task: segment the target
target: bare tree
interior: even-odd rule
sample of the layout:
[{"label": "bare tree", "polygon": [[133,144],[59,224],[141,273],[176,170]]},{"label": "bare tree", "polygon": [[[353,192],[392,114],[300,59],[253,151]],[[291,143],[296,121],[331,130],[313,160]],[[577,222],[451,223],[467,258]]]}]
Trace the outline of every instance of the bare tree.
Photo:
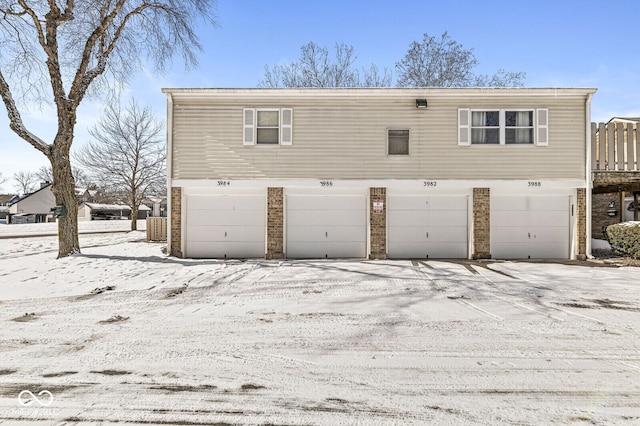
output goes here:
[{"label": "bare tree", "polygon": [[521,72],[508,72],[501,70],[491,76],[474,74],[474,68],[479,64],[472,49],[466,49],[444,32],[439,39],[435,37],[424,34],[422,43],[413,41],[403,59],[396,63],[396,69],[398,73],[397,85],[403,87],[457,87],[488,86],[495,87],[522,86],[525,73]]},{"label": "bare tree", "polygon": [[361,82],[363,87],[390,87],[392,84],[392,79],[393,79],[391,71],[385,68],[381,71],[379,69],[375,64],[371,64],[369,69],[363,69],[363,78]]},{"label": "bare tree", "polygon": [[[89,91],[103,92],[115,82],[123,81],[147,59],[160,71],[175,54],[181,54],[188,66],[196,64],[196,52],[201,48],[194,30],[197,26],[195,21],[202,18],[213,23],[215,0],[0,0],[0,94],[6,108],[11,129],[50,160],[53,172],[53,190],[57,204],[66,206],[67,214],[58,223],[59,247],[58,258],[80,252],[77,224],[77,202],[75,194],[75,182],[70,163],[70,151],[73,140],[78,108]],[[20,114],[23,109],[16,100],[24,104],[33,101],[49,101],[54,106],[57,116],[57,132],[50,144],[28,129]]]},{"label": "bare tree", "polygon": [[[44,182],[46,181],[51,182],[53,181],[53,171],[51,167],[51,166],[42,165],[38,170],[34,172],[34,174],[39,181]],[[74,174],[73,172],[74,176],[75,178],[75,172]]]},{"label": "bare tree", "polygon": [[312,41],[301,47],[301,56],[298,61],[281,65],[277,64],[270,67],[266,64],[264,77],[257,85],[266,88],[289,87],[300,87],[304,88],[319,87],[354,87],[391,85],[391,74],[386,68],[381,76],[374,64],[369,70],[363,69],[363,79],[361,79],[359,71],[353,66],[357,58],[353,47],[342,43],[335,43],[335,57],[331,58],[328,49],[320,46]]},{"label": "bare tree", "polygon": [[111,190],[123,194],[132,213],[131,230],[137,230],[136,222],[139,208],[144,198],[148,197],[160,187],[163,187],[166,180],[164,136],[164,125],[156,119],[150,107],[140,108],[133,99],[123,111],[118,106],[110,106],[106,108],[104,115],[90,131],[93,140],[82,147],[76,154],[76,158],[91,175],[102,178]]},{"label": "bare tree", "polygon": [[32,192],[35,190],[38,182],[38,178],[35,173],[28,171],[19,171],[14,174],[13,179],[17,182],[16,188],[20,193],[23,196]]},{"label": "bare tree", "polygon": [[2,187],[2,185],[8,181],[8,178],[5,178],[2,173],[1,171],[0,174],[0,190]]}]

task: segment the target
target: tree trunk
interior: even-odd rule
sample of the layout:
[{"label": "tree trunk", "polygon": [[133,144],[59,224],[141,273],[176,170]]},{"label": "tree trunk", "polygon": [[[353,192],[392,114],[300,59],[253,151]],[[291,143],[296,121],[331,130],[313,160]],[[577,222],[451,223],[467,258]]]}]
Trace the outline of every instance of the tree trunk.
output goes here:
[{"label": "tree trunk", "polygon": [[58,258],[80,253],[80,248],[78,234],[78,207],[75,189],[75,181],[72,171],[70,159],[70,150],[74,135],[73,131],[76,120],[75,110],[71,108],[58,108],[58,132],[47,156],[51,163],[53,175],[52,191],[55,197],[57,205],[64,206],[66,211],[64,216],[58,218],[58,237],[59,245]]},{"label": "tree trunk", "polygon": [[137,221],[138,211],[138,207],[134,205],[132,208],[131,213],[131,231],[136,231],[137,229]]}]

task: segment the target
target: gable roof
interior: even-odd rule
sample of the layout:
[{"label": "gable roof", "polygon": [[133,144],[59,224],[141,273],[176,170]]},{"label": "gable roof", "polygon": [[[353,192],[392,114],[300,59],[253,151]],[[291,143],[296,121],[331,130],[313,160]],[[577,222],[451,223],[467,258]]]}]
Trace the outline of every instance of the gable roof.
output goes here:
[{"label": "gable roof", "polygon": [[15,201],[9,205],[13,205],[22,201],[46,189],[51,190],[51,183],[49,183],[42,186],[42,187],[35,191],[31,193],[27,194]]},{"label": "gable roof", "polygon": [[620,123],[639,123],[640,121],[640,117],[612,117],[607,123],[617,122]]},{"label": "gable roof", "polygon": [[12,201],[18,195],[12,194],[0,194],[0,203],[7,203]]},{"label": "gable roof", "polygon": [[[86,202],[81,205],[86,205],[92,210],[115,211],[126,210],[130,211],[132,209],[128,206],[123,204],[112,204],[88,203]],[[139,211],[151,210],[148,206],[140,205]]]}]

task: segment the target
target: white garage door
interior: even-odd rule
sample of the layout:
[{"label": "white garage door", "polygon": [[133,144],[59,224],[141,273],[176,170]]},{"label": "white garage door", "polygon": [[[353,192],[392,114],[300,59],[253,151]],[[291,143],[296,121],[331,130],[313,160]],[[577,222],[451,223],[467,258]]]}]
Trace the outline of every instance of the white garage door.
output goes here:
[{"label": "white garage door", "polygon": [[245,258],[264,257],[265,249],[266,198],[261,195],[201,195],[187,195],[186,202],[186,256],[196,258]]},{"label": "white garage door", "polygon": [[540,258],[559,259],[569,258],[570,242],[570,196],[497,196],[491,198],[491,253],[493,258],[502,259],[536,259]]},{"label": "white garage door", "polygon": [[288,195],[286,201],[286,243],[286,252],[288,258],[365,258],[367,253],[366,240],[367,231],[366,214],[366,197],[362,195]]},{"label": "white garage door", "polygon": [[468,258],[468,233],[467,196],[389,196],[387,213],[388,233],[388,257],[393,258]]}]

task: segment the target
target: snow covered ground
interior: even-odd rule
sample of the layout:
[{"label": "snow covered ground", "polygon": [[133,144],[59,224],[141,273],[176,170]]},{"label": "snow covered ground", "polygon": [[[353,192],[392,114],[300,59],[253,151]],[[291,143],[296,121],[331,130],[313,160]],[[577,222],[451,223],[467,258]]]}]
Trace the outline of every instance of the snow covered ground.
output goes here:
[{"label": "snow covered ground", "polygon": [[145,242],[143,231],[80,235],[83,254],[56,261],[56,237],[0,238],[0,424],[143,424],[218,425],[451,424],[639,424],[640,420],[640,274],[639,268],[506,262],[384,261],[231,261],[175,259],[162,254],[163,244]]}]

